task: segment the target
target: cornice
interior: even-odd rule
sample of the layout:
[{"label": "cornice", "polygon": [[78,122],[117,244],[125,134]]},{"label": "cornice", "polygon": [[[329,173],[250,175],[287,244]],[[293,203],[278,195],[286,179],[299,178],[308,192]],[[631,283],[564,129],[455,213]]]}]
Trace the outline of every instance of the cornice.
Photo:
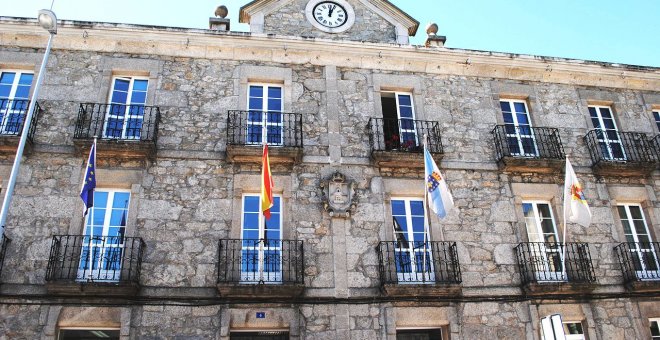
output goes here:
[{"label": "cornice", "polygon": [[[505,79],[603,87],[624,88],[657,92],[660,88],[660,68],[636,66],[568,59],[444,48],[355,42],[232,32],[101,23],[63,21],[60,26],[53,48],[102,52],[136,54],[153,54],[167,56],[196,58],[263,61],[291,64],[335,65],[339,67],[371,69],[391,71]],[[33,48],[44,48],[48,36],[33,20],[0,18],[0,45]]]}]

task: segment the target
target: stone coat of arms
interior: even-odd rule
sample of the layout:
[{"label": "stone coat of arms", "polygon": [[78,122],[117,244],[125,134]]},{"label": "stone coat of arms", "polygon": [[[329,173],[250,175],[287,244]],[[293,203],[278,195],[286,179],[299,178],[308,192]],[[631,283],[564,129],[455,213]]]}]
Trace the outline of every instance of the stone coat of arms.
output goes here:
[{"label": "stone coat of arms", "polygon": [[322,200],[323,198],[324,209],[328,212],[331,217],[336,217],[349,218],[352,210],[356,207],[354,181],[347,181],[344,175],[336,171],[330,178],[322,183],[321,186],[323,193]]}]

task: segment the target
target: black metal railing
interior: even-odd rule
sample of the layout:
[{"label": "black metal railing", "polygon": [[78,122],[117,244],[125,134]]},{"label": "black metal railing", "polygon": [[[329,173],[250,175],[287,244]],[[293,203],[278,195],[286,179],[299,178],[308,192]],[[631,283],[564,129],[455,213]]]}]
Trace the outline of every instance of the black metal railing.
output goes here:
[{"label": "black metal railing", "polygon": [[649,141],[654,152],[655,159],[658,161],[660,161],[660,134],[658,135],[657,135]]},{"label": "black metal railing", "polygon": [[303,240],[275,240],[253,239],[220,239],[219,246],[217,272],[217,283],[237,283],[254,284],[258,283],[281,284],[304,284],[304,261]]},{"label": "black metal railing", "polygon": [[[31,101],[24,100],[0,99],[0,135],[19,136],[22,134],[25,118]],[[27,139],[32,142],[37,122],[41,109],[38,103],[35,104],[34,112],[30,126]]]},{"label": "black metal railing", "polygon": [[514,157],[544,159],[564,159],[564,151],[558,129],[554,128],[536,127],[522,127],[510,125],[497,125],[493,130],[497,160],[501,160],[504,157]]},{"label": "black metal railing", "polygon": [[294,147],[299,148],[303,148],[302,119],[302,114],[277,112],[229,110],[227,120],[227,145],[248,145],[261,146],[264,138],[269,146]]},{"label": "black metal railing", "polygon": [[415,242],[381,241],[377,248],[379,259],[379,268],[381,284],[457,284],[462,281],[456,246],[456,242],[422,241]]},{"label": "black metal railing", "polygon": [[614,248],[621,266],[625,283],[637,281],[641,281],[660,280],[660,243],[656,242],[630,242],[620,244]]},{"label": "black metal railing", "polygon": [[[564,253],[564,245],[559,243],[551,243],[530,242],[526,243],[521,243],[514,248],[517,255],[521,278],[523,284],[533,283],[554,282],[589,283],[595,282],[595,275],[589,250],[588,244],[584,243],[566,243],[566,250]],[[562,256],[565,256],[565,261],[562,261]]]},{"label": "black metal railing", "polygon": [[8,244],[11,240],[4,235],[0,235],[0,275],[1,275],[3,267],[6,252],[7,246]]},{"label": "black metal railing", "polygon": [[156,143],[158,128],[160,117],[160,108],[155,106],[111,104],[87,103],[81,103],[75,131],[74,138],[86,139],[95,137],[107,140],[139,141]]},{"label": "black metal railing", "polygon": [[654,163],[656,158],[655,154],[646,134],[642,133],[628,132],[606,131],[596,129],[589,132],[584,138],[594,165],[603,162],[642,163]]},{"label": "black metal railing", "polygon": [[46,281],[93,282],[122,282],[139,284],[141,266],[145,244],[141,238],[115,236],[111,237],[72,235],[57,235],[53,238],[46,276]]},{"label": "black metal railing", "polygon": [[371,147],[373,151],[390,151],[413,152],[423,152],[424,138],[426,135],[428,139],[427,145],[430,153],[443,153],[443,149],[439,123],[434,121],[427,121],[403,119],[394,119],[370,118],[367,128]]}]

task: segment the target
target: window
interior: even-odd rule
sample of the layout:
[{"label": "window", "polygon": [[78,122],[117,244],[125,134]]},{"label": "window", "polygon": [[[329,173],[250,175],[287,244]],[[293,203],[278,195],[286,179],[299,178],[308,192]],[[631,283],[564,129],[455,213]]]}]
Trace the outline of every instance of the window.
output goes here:
[{"label": "window", "polygon": [[637,277],[643,279],[658,278],[660,275],[660,268],[657,256],[641,206],[632,204],[617,205],[618,212],[624,230],[624,234],[629,245]]},{"label": "window", "polygon": [[396,269],[399,283],[404,283],[408,282],[412,283],[431,282],[435,282],[432,257],[427,227],[425,220],[424,202],[420,199],[401,198],[391,199],[391,204],[395,241],[395,257]]},{"label": "window", "polygon": [[650,327],[651,339],[654,340],[660,340],[660,319],[649,319]]},{"label": "window", "polygon": [[598,142],[600,147],[602,156],[609,160],[619,160],[626,161],[626,156],[622,145],[620,136],[610,107],[604,106],[590,106],[589,108],[592,124],[596,130]]},{"label": "window", "polygon": [[148,79],[144,78],[126,77],[115,77],[113,80],[109,103],[104,125],[104,138],[119,139],[140,139],[146,102],[148,83]]},{"label": "window", "polygon": [[531,260],[537,280],[541,281],[548,280],[554,281],[562,279],[562,271],[561,250],[557,231],[550,203],[541,201],[525,201],[522,205],[529,242],[531,242],[530,246]]},{"label": "window", "polygon": [[259,195],[245,195],[243,199],[243,206],[241,268],[241,281],[247,283],[256,283],[263,282],[276,283],[282,281],[282,232],[281,197],[275,195],[270,219],[266,220],[261,211],[261,200]]},{"label": "window", "polygon": [[526,102],[518,100],[501,100],[500,105],[505,125],[509,149],[512,155],[524,157],[535,157],[539,155],[536,142],[529,115]]},{"label": "window", "polygon": [[397,330],[396,335],[396,340],[442,340],[443,338],[442,329],[410,329],[408,330]]},{"label": "window", "polygon": [[20,133],[26,112],[29,106],[29,97],[30,89],[33,79],[33,72],[13,71],[0,71],[0,134],[15,134]]},{"label": "window", "polygon": [[383,92],[381,95],[381,101],[383,116],[383,130],[386,150],[403,148],[408,149],[420,146],[419,138],[424,136],[418,136],[415,118],[415,112],[411,93],[395,92]]},{"label": "window", "polygon": [[104,281],[116,281],[120,279],[124,242],[124,238],[130,198],[130,192],[122,190],[116,190],[96,189],[94,193],[94,205],[88,214],[82,248],[78,277],[85,280]]},{"label": "window", "polygon": [[585,340],[585,337],[583,329],[581,322],[563,322],[565,337],[566,340]]},{"label": "window", "polygon": [[247,136],[247,144],[261,144],[264,140],[270,145],[283,145],[283,91],[281,86],[269,84],[249,84],[248,89],[248,99]]},{"label": "window", "polygon": [[58,334],[58,340],[91,340],[95,339],[114,340],[120,340],[120,329],[104,329],[100,328],[98,329],[61,329]]},{"label": "window", "polygon": [[660,130],[660,111],[653,111],[654,121],[655,119],[656,126],[658,129],[659,132]]}]

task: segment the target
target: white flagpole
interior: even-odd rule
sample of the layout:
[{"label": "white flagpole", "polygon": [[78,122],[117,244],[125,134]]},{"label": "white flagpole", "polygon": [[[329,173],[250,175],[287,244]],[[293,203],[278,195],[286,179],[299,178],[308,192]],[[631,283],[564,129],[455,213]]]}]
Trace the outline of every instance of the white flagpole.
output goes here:
[{"label": "white flagpole", "polygon": [[[426,260],[427,252],[427,234],[430,233],[431,227],[431,223],[430,214],[428,214],[428,187],[427,183],[428,179],[424,178],[424,190],[423,189],[424,197],[424,218],[427,222],[427,226],[424,226],[423,242],[424,246],[423,261],[423,281],[426,281],[426,268],[427,258]],[[424,143],[423,147],[424,151],[424,157],[425,159],[425,154],[427,146],[427,136],[425,133],[424,138]],[[426,171],[424,171],[424,177],[426,176]],[[424,160],[425,164],[426,169],[426,161]]]},{"label": "white flagpole", "polygon": [[[93,278],[93,250],[92,245],[93,247],[94,229],[93,231],[94,225],[94,206],[92,206],[90,213],[90,224],[89,247],[88,251],[89,261],[89,272],[87,276],[88,280]],[[94,158],[93,160],[94,168],[94,172],[96,172],[96,157],[97,151],[96,146],[97,142],[97,138],[95,135],[93,143]],[[85,170],[85,177],[86,175],[88,170],[89,164],[89,160]],[[92,201],[95,193],[95,187],[92,193]],[[96,178],[96,174],[94,174],[94,178]],[[84,227],[86,229],[86,222]],[[87,209],[87,206],[84,207]],[[84,181],[87,179],[85,178]]]},{"label": "white flagpole", "polygon": [[566,157],[565,176],[564,190],[563,215],[562,248],[562,255],[561,259],[562,267],[562,280],[567,280],[566,273],[565,261],[566,249],[566,243],[567,223],[566,210],[567,200],[572,199],[569,195],[571,194],[571,189],[566,190],[567,186],[568,176],[568,166],[569,162],[568,157]]}]

